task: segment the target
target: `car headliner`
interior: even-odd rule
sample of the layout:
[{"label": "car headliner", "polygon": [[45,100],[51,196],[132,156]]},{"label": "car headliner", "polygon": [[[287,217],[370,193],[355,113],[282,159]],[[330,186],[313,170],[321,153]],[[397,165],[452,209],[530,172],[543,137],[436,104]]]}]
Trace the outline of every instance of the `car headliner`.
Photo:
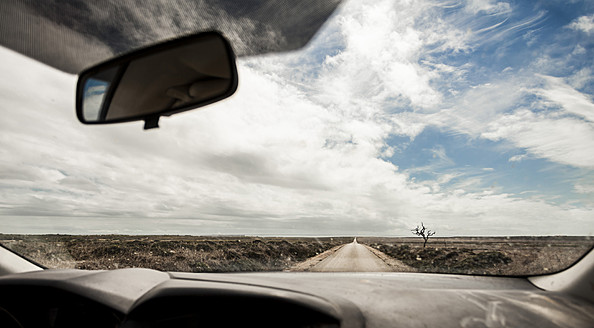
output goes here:
[{"label": "car headliner", "polygon": [[11,49],[68,73],[77,73],[86,68],[120,54],[165,40],[203,31],[216,30],[222,32],[230,41],[238,57],[294,50],[303,46],[308,42],[337,7],[341,0],[267,0],[259,1],[183,0],[179,1],[155,0],[143,1],[141,6],[134,0],[112,0],[97,2],[78,0],[67,1],[17,0],[0,1],[0,45]]}]

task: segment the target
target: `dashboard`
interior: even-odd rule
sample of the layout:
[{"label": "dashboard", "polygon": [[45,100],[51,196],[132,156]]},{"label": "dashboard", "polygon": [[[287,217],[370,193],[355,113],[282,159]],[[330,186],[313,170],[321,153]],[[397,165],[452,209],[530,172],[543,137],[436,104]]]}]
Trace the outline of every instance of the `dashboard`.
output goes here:
[{"label": "dashboard", "polygon": [[2,305],[0,309],[0,327],[7,327],[109,327],[118,327],[124,317],[123,313],[114,310],[104,305],[78,295],[54,288],[39,286],[20,286],[9,286],[2,289]]},{"label": "dashboard", "polygon": [[145,269],[124,269],[111,271],[47,270],[0,277],[0,327],[243,327],[490,327],[592,327],[594,320],[594,305],[588,301],[563,294],[543,291],[533,286],[527,279],[517,278],[408,273],[244,273],[222,274],[168,273]]}]

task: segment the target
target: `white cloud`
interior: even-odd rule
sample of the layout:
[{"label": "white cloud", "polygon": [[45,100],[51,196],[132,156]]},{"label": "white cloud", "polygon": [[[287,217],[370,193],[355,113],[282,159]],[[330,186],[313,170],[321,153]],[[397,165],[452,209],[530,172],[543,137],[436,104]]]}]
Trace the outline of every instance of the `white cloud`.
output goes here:
[{"label": "white cloud", "polygon": [[[588,96],[576,90],[564,82],[563,79],[536,74],[523,74],[501,81],[495,80],[475,87],[452,99],[449,107],[437,113],[417,118],[429,124],[460,133],[466,134],[474,138],[482,138],[495,141],[507,141],[517,148],[524,149],[530,156],[547,159],[558,163],[579,167],[590,168],[594,167],[594,153],[588,150],[594,148],[594,105]],[[513,156],[509,161],[519,161],[527,156]],[[531,103],[526,103],[529,98]]]},{"label": "white cloud", "polygon": [[582,46],[578,44],[574,49],[572,52],[572,55],[581,55],[586,54],[586,49]]},{"label": "white cloud", "polygon": [[585,194],[589,194],[594,193],[594,184],[590,185],[580,184],[579,183],[574,185],[574,188],[577,193]]},{"label": "white cloud", "polygon": [[[446,110],[433,117],[435,123],[469,134],[492,140],[507,140],[517,147],[526,150],[534,157],[545,158],[558,163],[579,167],[590,168],[594,167],[594,153],[589,150],[594,148],[594,105],[589,97],[571,87],[560,78],[536,74],[532,79],[528,76],[501,82],[496,81],[471,89],[456,102],[454,108]],[[521,106],[517,109],[518,104],[524,104],[522,99],[534,95],[543,97],[532,105],[540,112],[536,113]],[[527,155],[518,155],[510,158],[509,161],[519,161],[525,159]],[[564,113],[575,115],[589,121],[563,116]],[[532,84],[535,88],[526,88]]]},{"label": "white cloud", "polygon": [[440,96],[429,84],[434,74],[417,63],[424,45],[427,41],[427,37],[411,27],[423,6],[410,6],[400,2],[381,1],[379,2],[351,2],[333,23],[341,34],[334,34],[334,37],[344,38],[345,48],[335,55],[326,57],[323,64],[321,75],[315,86],[320,93],[319,100],[326,105],[333,105],[360,109],[362,103],[367,108],[369,104],[382,103],[387,99],[403,98],[414,106],[423,108],[433,106],[440,100]]},{"label": "white cloud", "polygon": [[528,156],[525,154],[521,154],[519,155],[515,155],[509,158],[508,161],[511,162],[519,162],[525,160]]},{"label": "white cloud", "polygon": [[568,79],[569,84],[574,88],[577,89],[583,88],[586,84],[593,80],[594,80],[594,75],[591,68],[587,67],[584,67],[575,73],[571,75]]},{"label": "white cloud", "polygon": [[487,132],[482,133],[482,137],[493,140],[506,139],[514,143],[517,147],[527,149],[533,156],[549,159],[558,163],[587,168],[594,168],[594,154],[591,150],[594,142],[594,125],[576,119],[566,118],[553,119],[541,114],[536,114],[528,110],[519,110],[511,114],[506,114],[490,124]]},{"label": "white cloud", "polygon": [[460,176],[460,174],[444,174],[440,176],[439,175],[438,182],[441,184],[449,183],[451,181],[456,178]]},{"label": "white cloud", "polygon": [[510,110],[515,108],[525,94],[525,90],[518,87],[518,81],[511,80],[509,81],[494,81],[472,87],[450,101],[452,102],[447,107],[437,113],[427,117],[432,124],[442,127],[458,131],[476,137],[485,131],[486,125]]},{"label": "white cloud", "polygon": [[575,20],[567,26],[571,29],[581,31],[588,34],[594,32],[594,15],[589,15],[591,16],[582,16]]},{"label": "white cloud", "polygon": [[470,0],[466,3],[465,10],[471,13],[476,14],[482,11],[488,14],[495,14],[506,13],[511,11],[511,7],[509,3],[489,0]]},{"label": "white cloud", "polygon": [[570,113],[578,115],[594,123],[594,104],[590,98],[582,93],[581,93],[565,83],[561,78],[539,75],[542,79],[546,81],[546,86],[543,88],[535,91],[535,93],[543,96],[544,97],[557,104]]},{"label": "white cloud", "polygon": [[[574,118],[557,118],[524,110],[510,111],[526,93],[513,81],[482,84],[449,100],[434,87],[434,81],[458,68],[421,60],[427,47],[466,52],[470,34],[432,16],[430,5],[411,6],[408,2],[374,1],[347,3],[318,39],[322,45],[338,45],[339,50],[316,59],[308,59],[298,53],[239,60],[240,86],[236,96],[217,104],[162,120],[160,130],[142,131],[140,123],[105,126],[83,126],[75,120],[73,98],[75,78],[1,49],[1,76],[10,77],[0,80],[3,118],[0,122],[0,226],[7,231],[77,231],[150,233],[329,234],[400,234],[426,218],[441,235],[464,234],[484,235],[570,233],[591,220],[593,209],[550,204],[540,199],[480,189],[482,176],[471,177],[455,171],[439,174],[434,182],[420,183],[381,156],[392,156],[387,140],[394,134],[415,138],[430,125],[493,140],[506,139],[530,153],[572,165],[587,166],[589,144],[582,141],[592,133],[590,126]],[[456,165],[442,146],[430,148],[438,166]],[[478,11],[498,11],[498,4],[483,5]],[[562,227],[552,224],[561,217],[566,218]],[[306,51],[310,56],[318,49],[309,47]]]}]

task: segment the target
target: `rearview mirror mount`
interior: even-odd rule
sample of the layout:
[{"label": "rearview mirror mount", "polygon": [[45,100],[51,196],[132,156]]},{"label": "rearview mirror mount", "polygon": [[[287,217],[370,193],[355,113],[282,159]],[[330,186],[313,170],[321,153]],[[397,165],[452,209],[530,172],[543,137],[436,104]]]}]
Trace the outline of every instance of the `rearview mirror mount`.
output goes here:
[{"label": "rearview mirror mount", "polygon": [[87,69],[80,74],[77,85],[76,106],[77,117],[83,124],[105,124],[145,120],[144,129],[156,128],[160,117],[171,115],[210,104],[231,96],[237,89],[238,79],[234,53],[228,41],[218,32],[205,32],[144,48],[124,55]]}]

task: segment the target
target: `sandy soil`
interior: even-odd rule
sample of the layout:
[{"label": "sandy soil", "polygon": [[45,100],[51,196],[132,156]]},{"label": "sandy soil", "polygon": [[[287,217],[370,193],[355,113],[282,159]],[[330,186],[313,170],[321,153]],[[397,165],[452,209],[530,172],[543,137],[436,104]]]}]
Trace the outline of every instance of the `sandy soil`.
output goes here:
[{"label": "sandy soil", "polygon": [[413,268],[405,265],[401,262],[392,258],[381,252],[366,245],[360,244],[355,240],[352,242],[332,249],[298,264],[293,267],[291,271],[331,272],[387,272],[398,271],[402,272],[415,271]]}]

